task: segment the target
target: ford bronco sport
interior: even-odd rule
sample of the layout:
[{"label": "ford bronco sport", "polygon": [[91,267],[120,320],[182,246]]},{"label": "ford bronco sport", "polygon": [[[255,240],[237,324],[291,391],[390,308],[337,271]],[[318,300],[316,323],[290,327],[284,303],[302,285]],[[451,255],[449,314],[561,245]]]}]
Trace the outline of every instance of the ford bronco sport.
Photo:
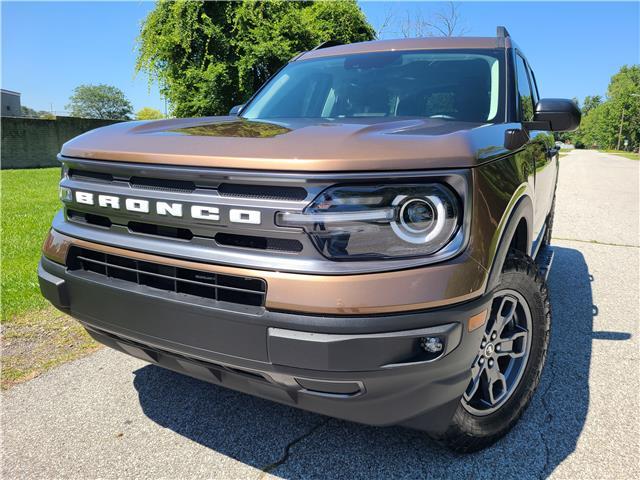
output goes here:
[{"label": "ford bronco sport", "polygon": [[297,56],[229,116],[120,123],[83,134],[62,146],[60,194],[63,205],[45,242],[39,272],[41,291],[54,306],[78,319],[97,341],[158,365],[220,385],[315,412],[372,425],[403,425],[420,429],[457,451],[473,451],[489,445],[506,433],[522,415],[539,381],[548,347],[551,316],[546,277],[559,161],[552,132],[577,128],[581,114],[572,101],[540,98],[535,77],[526,59],[502,26],[495,38],[436,38],[381,41],[320,47]]}]

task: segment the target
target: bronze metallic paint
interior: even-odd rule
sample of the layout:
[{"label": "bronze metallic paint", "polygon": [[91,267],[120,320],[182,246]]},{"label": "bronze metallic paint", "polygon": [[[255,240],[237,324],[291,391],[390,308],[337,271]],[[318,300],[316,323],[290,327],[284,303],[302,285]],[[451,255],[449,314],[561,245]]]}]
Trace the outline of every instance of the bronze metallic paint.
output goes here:
[{"label": "bronze metallic paint", "polygon": [[481,295],[488,272],[468,255],[464,254],[451,261],[437,265],[413,269],[371,274],[334,276],[296,274],[231,267],[193,262],[116,248],[69,237],[52,230],[45,242],[44,256],[59,263],[64,263],[62,252],[66,253],[71,244],[103,252],[156,263],[227,274],[263,278],[267,283],[266,307],[271,310],[318,314],[348,315],[363,314],[378,314],[428,309],[468,301]]},{"label": "bronze metallic paint", "polygon": [[[466,168],[476,166],[509,153],[503,146],[505,129],[514,128],[515,124],[486,125],[435,119],[407,118],[369,118],[345,119],[320,123],[302,120],[292,120],[265,124],[265,129],[243,129],[242,139],[237,138],[238,128],[232,128],[226,136],[220,136],[234,122],[238,122],[237,117],[212,117],[195,119],[167,119],[148,123],[126,122],[88,132],[63,144],[62,155],[68,157],[138,163],[277,171],[320,172],[375,171]],[[273,136],[263,136],[265,131],[284,132]],[[216,132],[216,136],[206,135],[202,132]],[[191,135],[176,133],[190,131]]]},{"label": "bronze metallic paint", "polygon": [[517,153],[483,165],[473,170],[473,199],[472,228],[468,250],[471,256],[487,269],[491,269],[501,239],[514,208],[523,197],[533,196],[534,181],[532,165],[524,150]]}]

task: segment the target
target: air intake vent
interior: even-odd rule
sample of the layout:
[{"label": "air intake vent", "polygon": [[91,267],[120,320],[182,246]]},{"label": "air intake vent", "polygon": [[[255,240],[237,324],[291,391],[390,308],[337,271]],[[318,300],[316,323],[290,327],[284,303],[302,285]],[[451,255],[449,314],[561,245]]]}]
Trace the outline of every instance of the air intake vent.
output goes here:
[{"label": "air intake vent", "polygon": [[257,278],[235,276],[182,268],[162,264],[152,263],[77,247],[71,247],[68,257],[68,270],[91,272],[95,274],[165,291],[223,302],[253,306],[264,306],[266,292],[266,284],[264,280]]},{"label": "air intake vent", "polygon": [[138,222],[129,222],[128,225],[129,230],[136,233],[186,240],[191,240],[194,235],[189,229],[166,226],[146,223]]},{"label": "air intake vent", "polygon": [[189,181],[157,179],[153,178],[137,177],[131,177],[129,182],[132,187],[153,190],[179,192],[183,192],[190,193],[194,191],[196,187],[194,182]]},{"label": "air intake vent", "polygon": [[297,201],[304,200],[307,195],[307,191],[301,187],[275,186],[262,186],[239,184],[224,184],[219,184],[218,191],[221,196],[227,196],[279,200],[288,200]]},{"label": "air intake vent", "polygon": [[73,169],[70,169],[68,174],[72,179],[82,181],[84,180],[106,182],[112,182],[114,177],[110,174]]},{"label": "air intake vent", "polygon": [[217,233],[214,238],[219,245],[245,248],[265,250],[271,250],[296,253],[302,251],[303,246],[300,241],[293,239],[273,238],[223,233]]},{"label": "air intake vent", "polygon": [[72,210],[67,210],[67,217],[71,220],[77,222],[84,223],[92,225],[106,228],[110,228],[112,224],[111,220],[108,217],[94,214],[79,212]]}]

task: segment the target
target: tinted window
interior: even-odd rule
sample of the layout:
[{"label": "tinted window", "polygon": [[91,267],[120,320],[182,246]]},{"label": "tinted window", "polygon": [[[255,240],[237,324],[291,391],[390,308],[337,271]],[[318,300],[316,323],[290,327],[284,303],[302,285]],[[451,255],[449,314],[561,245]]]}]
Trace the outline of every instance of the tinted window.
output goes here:
[{"label": "tinted window", "polygon": [[529,65],[527,63],[527,70],[529,74],[530,84],[532,88],[534,106],[538,103],[539,99],[539,93],[536,82],[534,73],[533,72]]},{"label": "tinted window", "polygon": [[242,116],[249,119],[306,118],[403,117],[424,117],[477,122],[490,122],[498,118],[501,111],[501,57],[499,52],[474,50],[466,52],[447,51],[383,52],[321,58],[293,62],[281,71],[256,97],[245,110]]},{"label": "tinted window", "polygon": [[526,67],[524,61],[521,56],[516,55],[516,60],[517,80],[520,115],[520,121],[533,121],[533,116],[534,108],[532,92],[531,90]]}]

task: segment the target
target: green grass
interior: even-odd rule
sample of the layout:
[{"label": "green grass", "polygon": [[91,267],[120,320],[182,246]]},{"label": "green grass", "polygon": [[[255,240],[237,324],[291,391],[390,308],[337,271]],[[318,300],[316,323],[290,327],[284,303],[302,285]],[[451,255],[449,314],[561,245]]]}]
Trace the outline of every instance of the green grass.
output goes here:
[{"label": "green grass", "polygon": [[2,329],[1,333],[2,359],[1,385],[4,390],[18,382],[30,379],[55,366],[94,351],[98,346],[86,333],[79,323],[52,307],[40,294],[37,277],[37,266],[41,253],[41,247],[54,215],[60,207],[57,190],[60,173],[59,167],[46,169],[6,170],[0,172],[1,198],[1,255],[1,285]]},{"label": "green grass", "polygon": [[633,160],[640,160],[640,155],[637,153],[615,150],[598,150],[601,151],[599,152],[612,154],[624,157]]},{"label": "green grass", "polygon": [[42,245],[55,213],[60,207],[58,196],[59,168],[11,170],[1,171],[1,225],[2,229],[1,248],[2,257],[1,264],[1,276],[2,322],[11,322],[14,317],[34,309],[44,308],[47,304],[40,294],[37,277],[37,266]]}]

